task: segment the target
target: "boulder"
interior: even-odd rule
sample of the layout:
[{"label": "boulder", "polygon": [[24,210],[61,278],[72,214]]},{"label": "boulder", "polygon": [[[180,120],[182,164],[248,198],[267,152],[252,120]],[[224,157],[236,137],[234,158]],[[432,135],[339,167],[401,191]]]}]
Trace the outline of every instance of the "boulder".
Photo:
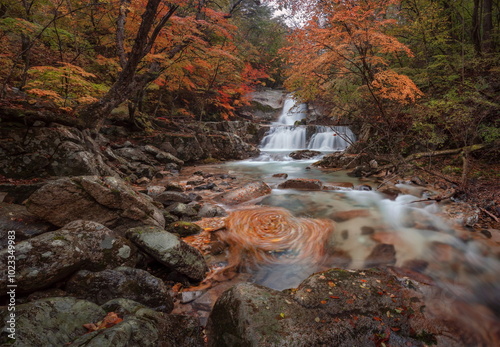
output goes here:
[{"label": "boulder", "polygon": [[[442,296],[434,302],[434,306],[441,305],[442,311],[424,302],[423,293],[440,290],[407,278],[396,277],[387,271],[377,270],[349,271],[337,269],[332,269],[311,275],[297,289],[280,292],[254,284],[246,283],[237,284],[222,295],[215,304],[206,328],[209,346],[374,346],[378,345],[395,346],[424,346],[428,345],[455,346],[489,345],[488,338],[450,311],[450,307],[457,302]],[[495,331],[489,331],[490,337],[494,336]],[[492,339],[498,342],[498,336]]]},{"label": "boulder", "polygon": [[288,178],[288,174],[284,173],[276,173],[278,174],[273,174],[272,177],[275,177],[284,179]]},{"label": "boulder", "polygon": [[317,156],[323,154],[319,151],[311,150],[298,150],[300,151],[295,151],[290,153],[289,156],[293,159],[297,160],[310,159]]},{"label": "boulder", "polygon": [[[36,301],[16,306],[16,340],[14,345],[21,346],[56,346],[117,347],[135,346],[139,347],[162,346],[191,347],[204,346],[200,327],[197,318],[177,315],[169,315],[151,310],[131,300],[121,299],[112,300],[101,307],[91,302],[70,297],[56,297]],[[82,326],[91,323],[96,324],[106,318],[107,312],[115,312],[122,321],[103,329],[90,332]],[[9,327],[4,323],[8,320],[9,311],[3,310],[2,315],[4,326],[2,331]],[[3,333],[0,339],[2,345],[12,343]]]},{"label": "boulder", "polygon": [[104,155],[100,152],[100,147],[108,141],[100,135],[92,136],[75,128],[62,126],[44,127],[34,127],[14,126],[10,127],[6,125],[0,128],[0,174],[8,177],[23,178],[61,176],[90,175],[116,175],[112,168],[106,164]]},{"label": "boulder", "polygon": [[[135,265],[136,261],[134,246],[127,240],[100,224],[88,221],[74,221],[59,230],[48,232],[20,242],[16,243],[16,282],[19,292],[30,292],[47,287],[64,279],[80,269],[101,270],[108,268],[113,268],[122,264]],[[7,290],[7,278],[3,277],[0,280],[0,289],[3,291]],[[0,267],[0,273],[7,273],[7,262],[1,262]],[[7,249],[0,251],[0,259],[7,259]]]},{"label": "boulder", "polygon": [[223,217],[227,216],[228,214],[225,210],[225,209],[218,205],[208,204],[204,204],[198,213],[198,217],[202,218]]},{"label": "boulder", "polygon": [[320,180],[316,179],[315,179],[296,178],[298,179],[290,179],[278,185],[278,188],[283,189],[287,189],[308,190],[322,190],[323,186],[323,184]]},{"label": "boulder", "polygon": [[155,310],[168,313],[172,311],[173,307],[173,300],[169,293],[168,289],[162,280],[141,269],[136,269],[128,267],[119,267],[114,269],[108,269],[97,272],[93,272],[86,270],[82,270],[73,275],[66,284],[65,290],[72,295],[101,305],[112,299],[123,298],[133,300]]},{"label": "boulder", "polygon": [[6,248],[7,246],[8,235],[9,231],[14,231],[16,243],[21,241],[55,229],[53,225],[44,221],[32,214],[28,212],[24,206],[4,203],[0,202],[0,250]]},{"label": "boulder", "polygon": [[137,225],[152,225],[164,227],[164,219],[162,214],[147,196],[136,192],[122,180],[112,177],[81,176],[77,177],[60,179],[47,184],[33,194],[27,202],[28,211],[57,226],[62,226],[74,220],[81,219],[95,221],[113,229],[122,231]]},{"label": "boulder", "polygon": [[181,202],[176,202],[169,206],[166,210],[168,212],[180,218],[181,219],[192,220],[197,218],[198,212],[195,208],[195,207],[188,204],[180,203]]},{"label": "boulder", "polygon": [[166,230],[172,233],[177,234],[181,237],[184,237],[194,235],[200,233],[203,229],[199,226],[196,224],[190,222],[182,221],[178,221],[176,222],[170,223],[166,228]]},{"label": "boulder", "polygon": [[195,248],[190,246],[178,237],[160,228],[148,226],[133,228],[127,231],[127,236],[145,252],[155,259],[169,268],[178,272],[196,281],[200,281],[204,278],[208,268],[202,254]]},{"label": "boulder", "polygon": [[[63,346],[67,345],[87,332],[87,330],[82,325],[99,321],[106,316],[106,312],[96,304],[87,301],[69,297],[53,297],[15,306],[15,323],[16,339],[13,345],[18,346]],[[10,312],[5,309],[2,313],[3,332],[8,325],[6,325]],[[3,333],[0,338],[0,343],[3,347],[9,340]]]},{"label": "boulder", "polygon": [[192,201],[192,199],[186,194],[181,192],[173,191],[166,191],[154,197],[154,200],[159,202],[163,204],[164,206],[168,206],[173,204],[177,202],[184,203],[188,203]]},{"label": "boulder", "polygon": [[140,308],[133,313],[125,316],[123,322],[108,328],[95,331],[81,336],[72,342],[71,346],[92,347],[126,347],[130,346],[145,347],[155,346],[176,347],[200,347],[204,346],[201,329],[196,318],[192,317],[177,315],[169,315],[146,308]]},{"label": "boulder", "polygon": [[235,205],[252,200],[258,198],[262,197],[271,193],[271,188],[265,183],[261,181],[257,181],[248,183],[243,186],[221,194],[216,197],[215,200],[226,205]]}]

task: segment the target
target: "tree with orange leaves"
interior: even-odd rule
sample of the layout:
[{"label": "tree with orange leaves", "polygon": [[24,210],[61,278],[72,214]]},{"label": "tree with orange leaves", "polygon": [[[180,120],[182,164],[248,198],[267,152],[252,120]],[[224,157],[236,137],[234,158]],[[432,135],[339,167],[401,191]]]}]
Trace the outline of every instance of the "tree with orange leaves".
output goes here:
[{"label": "tree with orange leaves", "polygon": [[389,33],[391,28],[397,25],[397,7],[399,0],[327,0],[310,4],[307,9],[308,17],[302,26],[295,29],[291,37],[291,45],[286,52],[289,62],[293,68],[289,70],[288,78],[286,82],[287,87],[295,92],[298,97],[304,101],[320,100],[333,109],[337,116],[342,114],[347,115],[355,113],[359,110],[361,104],[369,108],[372,118],[388,124],[392,122],[390,111],[391,105],[403,105],[413,102],[423,94],[411,79],[390,67],[392,63],[412,56],[410,49]]}]

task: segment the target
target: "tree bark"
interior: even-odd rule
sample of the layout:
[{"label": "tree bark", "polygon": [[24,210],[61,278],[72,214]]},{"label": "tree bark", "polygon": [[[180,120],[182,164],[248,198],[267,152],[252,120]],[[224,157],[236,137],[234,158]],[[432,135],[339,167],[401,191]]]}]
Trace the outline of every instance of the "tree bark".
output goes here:
[{"label": "tree bark", "polygon": [[150,51],[161,29],[175,12],[179,6],[173,5],[168,12],[162,17],[157,25],[153,29],[153,24],[160,4],[162,0],[149,0],[142,16],[141,24],[135,38],[134,44],[125,65],[119,74],[117,79],[108,92],[98,101],[87,106],[79,112],[84,124],[84,128],[97,129],[101,127],[102,123],[112,110],[131,96],[133,92],[145,87],[147,83],[155,79],[159,72],[159,65],[153,63],[149,68],[147,72],[139,75],[137,73],[138,68],[143,59]]}]

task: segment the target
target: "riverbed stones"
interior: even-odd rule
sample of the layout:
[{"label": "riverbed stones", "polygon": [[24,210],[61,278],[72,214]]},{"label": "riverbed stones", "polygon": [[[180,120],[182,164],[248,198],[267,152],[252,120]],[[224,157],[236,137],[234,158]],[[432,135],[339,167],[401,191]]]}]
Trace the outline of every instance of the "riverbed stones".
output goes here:
[{"label": "riverbed stones", "polygon": [[[88,221],[74,221],[59,230],[48,232],[20,242],[16,243],[16,282],[19,292],[30,292],[45,288],[66,278],[80,269],[86,269],[96,271],[111,268],[125,264],[133,266],[136,262],[135,247],[127,240],[99,223]],[[7,290],[7,278],[3,276],[0,280],[0,290]],[[7,273],[6,262],[1,262],[0,267],[0,273]],[[0,251],[1,259],[7,259],[7,250]]]},{"label": "riverbed stones", "polygon": [[162,214],[147,196],[136,192],[123,181],[114,177],[79,176],[70,178],[63,178],[47,184],[32,194],[27,203],[28,211],[57,226],[62,226],[74,220],[82,219],[94,221],[116,230],[125,230],[136,225],[154,225],[160,227],[164,227],[165,222]]},{"label": "riverbed stones", "polygon": [[271,193],[271,188],[265,183],[261,181],[256,181],[248,183],[243,186],[221,194],[216,197],[216,201],[226,205],[235,205],[255,199],[262,197]]},{"label": "riverbed stones", "polygon": [[172,311],[173,307],[173,300],[169,293],[168,289],[162,280],[143,270],[127,267],[118,267],[114,269],[108,269],[97,272],[93,272],[86,270],[82,270],[73,275],[66,284],[65,289],[67,292],[81,299],[85,299],[101,305],[113,299],[120,298],[129,299],[145,305],[155,310],[168,313]]},{"label": "riverbed stones", "polygon": [[315,179],[296,178],[298,179],[290,179],[278,185],[278,188],[283,189],[287,189],[308,190],[322,190],[323,186],[323,184],[320,180],[316,179]]},{"label": "riverbed stones", "polygon": [[169,268],[178,272],[196,281],[200,281],[204,278],[208,268],[202,254],[195,248],[190,246],[184,242],[178,237],[158,227],[144,226],[133,228],[127,231],[127,236],[145,252],[155,259]]}]

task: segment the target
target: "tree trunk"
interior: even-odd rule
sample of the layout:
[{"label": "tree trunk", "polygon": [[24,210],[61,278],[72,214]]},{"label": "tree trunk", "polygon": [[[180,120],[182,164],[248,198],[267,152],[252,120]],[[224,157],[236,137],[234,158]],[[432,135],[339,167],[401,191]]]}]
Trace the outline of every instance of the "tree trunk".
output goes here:
[{"label": "tree trunk", "polygon": [[493,10],[493,0],[483,0],[483,23],[482,48],[483,52],[487,53],[493,51],[493,42],[492,38],[493,26],[493,18],[492,14]]},{"label": "tree trunk", "polygon": [[141,24],[135,38],[134,44],[125,65],[119,74],[117,79],[108,92],[98,101],[87,106],[79,112],[86,128],[99,129],[103,122],[113,109],[126,100],[135,92],[143,88],[150,82],[156,78],[159,71],[159,64],[152,64],[146,73],[137,76],[138,68],[143,59],[150,51],[161,29],[175,12],[179,6],[172,6],[168,12],[162,17],[157,25],[153,29],[153,24],[158,11],[158,8],[162,0],[148,0],[145,11],[142,16]]}]

